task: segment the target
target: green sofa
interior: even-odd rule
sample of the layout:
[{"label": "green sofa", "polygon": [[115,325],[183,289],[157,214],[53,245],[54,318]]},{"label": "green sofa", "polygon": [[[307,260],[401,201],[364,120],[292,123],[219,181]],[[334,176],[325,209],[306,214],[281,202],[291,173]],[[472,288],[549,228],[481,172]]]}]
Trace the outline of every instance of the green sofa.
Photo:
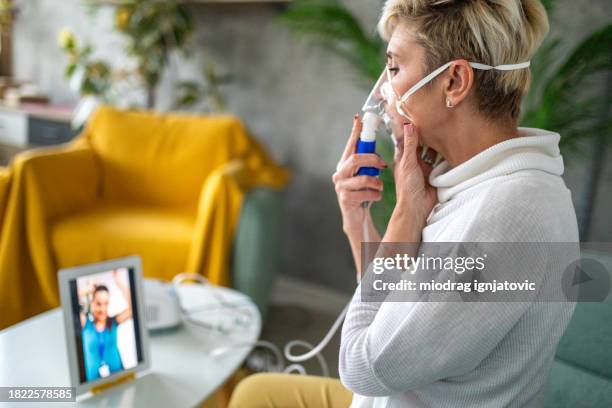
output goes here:
[{"label": "green sofa", "polygon": [[[551,370],[544,403],[545,408],[607,408],[612,407],[612,295],[609,295],[605,303],[578,303],[571,321],[558,346],[554,363]],[[587,253],[592,257],[603,263],[609,274],[612,270],[612,255],[600,253]]]}]

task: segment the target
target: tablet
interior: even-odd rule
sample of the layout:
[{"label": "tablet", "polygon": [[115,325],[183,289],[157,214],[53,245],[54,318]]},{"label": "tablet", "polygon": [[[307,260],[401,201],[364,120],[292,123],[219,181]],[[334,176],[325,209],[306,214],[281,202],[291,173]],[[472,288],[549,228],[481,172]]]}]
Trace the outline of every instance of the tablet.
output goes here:
[{"label": "tablet", "polygon": [[77,395],[84,394],[92,389],[118,380],[126,375],[148,369],[150,363],[149,359],[148,338],[143,312],[141,260],[137,255],[115,260],[60,270],[58,275],[71,379]]}]

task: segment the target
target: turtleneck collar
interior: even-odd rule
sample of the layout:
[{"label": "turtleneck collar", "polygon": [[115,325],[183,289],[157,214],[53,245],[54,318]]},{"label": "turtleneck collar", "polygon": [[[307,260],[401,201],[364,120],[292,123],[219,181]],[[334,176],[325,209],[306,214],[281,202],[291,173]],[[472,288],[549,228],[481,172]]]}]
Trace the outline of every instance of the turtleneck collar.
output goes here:
[{"label": "turtleneck collar", "polygon": [[446,160],[434,168],[429,177],[430,184],[436,188],[440,204],[448,201],[461,192],[476,185],[487,181],[495,177],[507,175],[524,170],[540,170],[555,175],[562,176],[564,169],[563,161],[559,148],[560,135],[553,132],[530,128],[519,128],[519,136],[499,143],[485,150],[463,163],[453,168]]}]

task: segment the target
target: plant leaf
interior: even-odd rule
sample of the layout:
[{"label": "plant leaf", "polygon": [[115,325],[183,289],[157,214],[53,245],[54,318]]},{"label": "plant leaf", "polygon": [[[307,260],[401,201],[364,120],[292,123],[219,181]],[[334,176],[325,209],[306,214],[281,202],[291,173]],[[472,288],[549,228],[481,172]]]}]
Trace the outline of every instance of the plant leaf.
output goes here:
[{"label": "plant leaf", "polygon": [[[540,72],[537,74],[542,82],[540,88],[532,92],[541,92],[541,96],[531,95],[522,123],[526,126],[544,128],[561,133],[562,138],[560,144],[568,153],[567,146],[574,145],[574,139],[584,139],[597,136],[610,127],[609,120],[602,120],[610,106],[609,100],[605,95],[593,96],[593,80],[607,72],[612,72],[612,23],[594,32],[576,46],[563,62],[549,73]],[[543,61],[547,59],[551,50],[544,48]]]},{"label": "plant leaf", "polygon": [[542,3],[547,12],[550,13],[553,11],[555,6],[556,0],[541,0]]},{"label": "plant leaf", "polygon": [[367,34],[360,23],[351,13],[348,9],[336,1],[332,0],[302,0],[294,3],[286,12],[281,15],[281,20],[295,31],[330,50],[341,55],[347,59],[363,74],[368,78],[375,81],[379,76],[384,64],[383,42],[376,36]]}]

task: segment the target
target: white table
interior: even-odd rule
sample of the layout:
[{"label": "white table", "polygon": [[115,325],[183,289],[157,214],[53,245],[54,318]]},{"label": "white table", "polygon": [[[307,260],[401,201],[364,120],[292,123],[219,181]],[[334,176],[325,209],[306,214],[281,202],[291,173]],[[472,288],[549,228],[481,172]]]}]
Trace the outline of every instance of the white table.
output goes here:
[{"label": "white table", "polygon": [[[241,347],[216,357],[207,354],[214,348],[231,344],[255,342],[258,338],[261,330],[261,318],[256,306],[244,295],[230,289],[216,288],[226,301],[246,303],[251,320],[229,335],[223,335],[186,324],[176,331],[150,336],[150,344],[152,364],[148,372],[132,381],[121,384],[76,403],[19,403],[14,405],[20,407],[30,406],[51,407],[149,407],[167,407],[176,408],[197,406],[221,386],[242,363],[252,347]],[[60,309],[54,309],[8,328],[0,332],[0,386],[70,386],[70,379],[62,314]],[[210,288],[198,285],[185,285],[180,290],[184,305],[188,307],[213,303]],[[210,318],[215,312],[209,310],[206,315]],[[1,402],[0,406],[10,406]]]}]

